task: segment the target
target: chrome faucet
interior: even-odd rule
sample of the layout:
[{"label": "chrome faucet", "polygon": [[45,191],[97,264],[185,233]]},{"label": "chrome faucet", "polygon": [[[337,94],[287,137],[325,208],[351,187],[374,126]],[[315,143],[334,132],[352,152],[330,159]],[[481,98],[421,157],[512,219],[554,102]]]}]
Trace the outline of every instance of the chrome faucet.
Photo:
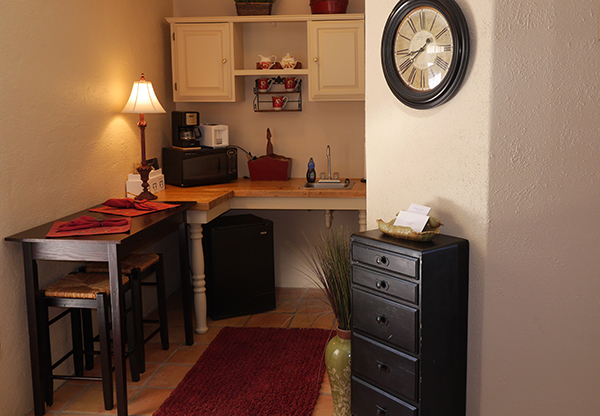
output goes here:
[{"label": "chrome faucet", "polygon": [[331,180],[332,179],[331,174],[331,163],[330,146],[328,145],[326,149],[327,163],[327,180]]}]

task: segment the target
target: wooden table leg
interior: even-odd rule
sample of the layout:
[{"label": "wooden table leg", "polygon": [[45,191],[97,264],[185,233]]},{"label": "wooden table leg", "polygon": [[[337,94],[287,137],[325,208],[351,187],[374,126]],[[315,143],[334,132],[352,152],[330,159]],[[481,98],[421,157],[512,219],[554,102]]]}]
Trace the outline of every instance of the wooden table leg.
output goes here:
[{"label": "wooden table leg", "polygon": [[124,297],[121,291],[122,284],[121,265],[121,260],[118,254],[116,244],[110,244],[107,246],[108,254],[108,262],[110,286],[111,311],[115,374],[116,390],[117,412],[118,416],[127,416],[128,412],[127,401],[125,356],[125,326]]},{"label": "wooden table leg", "polygon": [[198,223],[190,223],[190,234],[192,261],[194,304],[196,319],[196,333],[203,334],[208,332],[207,321],[207,309],[206,292],[204,256],[202,244],[202,225]]},{"label": "wooden table leg", "polygon": [[359,231],[362,232],[366,231],[366,210],[359,210],[358,213],[358,217]]}]

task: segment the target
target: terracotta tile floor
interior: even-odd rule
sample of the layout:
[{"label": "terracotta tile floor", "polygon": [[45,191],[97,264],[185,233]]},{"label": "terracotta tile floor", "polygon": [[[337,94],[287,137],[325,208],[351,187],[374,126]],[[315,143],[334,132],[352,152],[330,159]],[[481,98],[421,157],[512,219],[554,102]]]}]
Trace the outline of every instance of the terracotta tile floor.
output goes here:
[{"label": "terracotta tile floor", "polygon": [[[243,327],[257,326],[264,327],[282,327],[286,328],[309,327],[331,329],[334,324],[334,316],[319,289],[291,288],[278,288],[276,296],[277,300],[276,310],[260,314],[238,317],[216,321],[208,320],[209,332],[202,335],[194,334],[194,346],[185,346],[182,314],[178,304],[181,296],[177,294],[169,299],[169,326],[170,348],[166,351],[161,349],[158,336],[146,344],[146,369],[139,382],[128,381],[128,407],[130,416],[151,415],[155,412],[197,360],[221,329],[226,326]],[[67,416],[116,414],[116,407],[110,411],[104,410],[101,383],[97,382],[68,381],[55,391],[53,406],[47,408],[47,413],[51,416]],[[329,384],[326,374],[315,409],[312,416],[332,416],[333,408]],[[100,365],[96,365],[92,373],[98,374]]]}]

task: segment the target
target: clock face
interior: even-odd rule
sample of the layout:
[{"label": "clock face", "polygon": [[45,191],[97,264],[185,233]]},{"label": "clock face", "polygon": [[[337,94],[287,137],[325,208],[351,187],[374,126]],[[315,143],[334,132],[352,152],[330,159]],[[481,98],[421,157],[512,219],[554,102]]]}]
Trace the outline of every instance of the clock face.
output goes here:
[{"label": "clock face", "polygon": [[444,103],[456,93],[465,76],[469,54],[469,33],[466,21],[459,7],[454,0],[401,0],[392,11],[384,28],[381,48],[382,68],[388,85],[396,98],[408,106],[418,109],[428,109]]},{"label": "clock face", "polygon": [[402,21],[397,31],[395,43],[395,56],[396,68],[403,83],[408,87],[417,91],[429,91],[438,86],[449,73],[453,63],[453,45],[452,30],[444,16],[437,10],[431,7],[418,7],[409,13]]}]

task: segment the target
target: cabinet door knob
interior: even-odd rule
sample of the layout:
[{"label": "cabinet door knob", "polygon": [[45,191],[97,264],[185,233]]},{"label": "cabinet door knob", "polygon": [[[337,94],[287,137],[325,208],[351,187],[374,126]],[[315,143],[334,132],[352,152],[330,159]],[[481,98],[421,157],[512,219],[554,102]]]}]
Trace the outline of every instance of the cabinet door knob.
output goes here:
[{"label": "cabinet door knob", "polygon": [[314,62],[318,62],[318,58],[316,57],[314,58],[313,59]]},{"label": "cabinet door knob", "polygon": [[387,281],[385,281],[381,280],[376,282],[376,288],[384,290],[387,290],[389,287],[389,285]]},{"label": "cabinet door knob", "polygon": [[389,322],[387,317],[384,315],[377,315],[376,320],[379,324],[388,325]]},{"label": "cabinet door knob", "polygon": [[227,63],[227,59],[223,59],[222,62],[223,64]]}]

